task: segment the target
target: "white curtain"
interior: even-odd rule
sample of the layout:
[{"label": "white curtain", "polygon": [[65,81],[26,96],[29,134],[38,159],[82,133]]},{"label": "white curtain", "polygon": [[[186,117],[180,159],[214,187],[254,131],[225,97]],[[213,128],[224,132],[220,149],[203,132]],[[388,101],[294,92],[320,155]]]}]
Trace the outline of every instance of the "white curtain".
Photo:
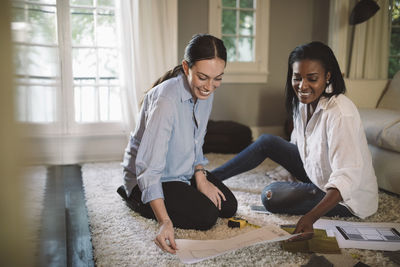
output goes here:
[{"label": "white curtain", "polygon": [[127,133],[133,130],[138,116],[139,108],[139,104],[146,90],[149,89],[153,82],[168,70],[176,66],[178,61],[177,56],[177,0],[121,0],[120,4],[121,16],[121,39],[122,47],[121,53],[122,59],[122,78],[124,82],[122,98]]},{"label": "white curtain", "polygon": [[355,30],[349,74],[349,78],[356,79],[386,79],[388,75],[388,65],[390,33],[389,14],[389,1],[385,0],[376,0],[380,8],[376,14],[367,21],[357,25],[355,25]]},{"label": "white curtain", "polygon": [[347,67],[348,69],[349,41],[349,27],[350,1],[336,0],[330,0],[329,30],[328,38],[328,42],[330,47],[333,51],[338,61],[340,68],[343,73],[348,73]]},{"label": "white curtain", "polygon": [[[349,25],[349,16],[357,1],[330,0],[329,44],[336,56],[342,71],[348,78],[355,79],[386,79],[388,70],[389,42],[390,35],[389,14],[389,1],[385,0],[376,0],[380,8],[376,14],[367,21],[354,26]],[[351,43],[353,26],[354,28],[353,44]]]}]

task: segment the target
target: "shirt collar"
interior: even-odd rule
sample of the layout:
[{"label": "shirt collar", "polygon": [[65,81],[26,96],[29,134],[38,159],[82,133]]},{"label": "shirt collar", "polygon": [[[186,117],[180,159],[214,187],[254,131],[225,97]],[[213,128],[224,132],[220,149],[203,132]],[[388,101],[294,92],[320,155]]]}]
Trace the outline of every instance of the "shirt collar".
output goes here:
[{"label": "shirt collar", "polygon": [[323,109],[326,110],[328,106],[329,102],[331,98],[328,98],[324,96],[321,96],[321,97],[318,103],[316,110],[317,112],[319,109]]},{"label": "shirt collar", "polygon": [[192,96],[190,87],[186,77],[183,73],[181,74],[179,74],[179,78],[182,79],[183,82],[181,83],[182,85],[182,89],[184,90],[180,90],[181,94],[181,101],[184,102],[193,99],[193,96]]},{"label": "shirt collar", "polygon": [[[328,106],[330,98],[324,97],[326,96],[321,96],[319,100],[316,108],[314,112],[315,113],[319,112],[321,109],[326,110]],[[302,112],[306,112],[306,104],[299,102],[299,110]]]}]

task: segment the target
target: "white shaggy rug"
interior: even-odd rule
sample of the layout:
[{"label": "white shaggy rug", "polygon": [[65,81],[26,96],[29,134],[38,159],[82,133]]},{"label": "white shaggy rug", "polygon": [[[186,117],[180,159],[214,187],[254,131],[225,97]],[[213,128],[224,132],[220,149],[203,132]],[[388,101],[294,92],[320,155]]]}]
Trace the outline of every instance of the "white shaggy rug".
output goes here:
[{"label": "white shaggy rug", "polygon": [[[156,221],[144,218],[129,209],[115,191],[122,183],[122,169],[119,162],[83,164],[82,169],[83,180],[87,204],[95,260],[96,266],[185,266],[179,260],[177,256],[162,252],[152,241],[159,230]],[[265,176],[265,172],[277,166],[274,162],[267,160],[256,169],[229,179],[225,183],[234,192],[239,204],[237,215],[246,218],[249,222],[259,225],[272,224],[276,225],[296,223],[300,216],[274,215],[268,215],[255,213],[250,210],[250,205],[261,205],[260,194],[262,189],[272,181]],[[279,243],[273,243],[252,246],[192,265],[193,266],[299,266],[308,262],[311,255],[303,253],[292,253],[282,250]],[[255,229],[249,226],[243,229],[232,229],[227,226],[227,219],[218,219],[217,224],[211,229],[207,231],[186,230],[176,229],[174,238],[197,239],[224,239]],[[379,197],[379,209],[377,213],[366,220],[372,222],[400,222],[400,198],[380,192]],[[358,260],[371,266],[397,266],[378,251],[351,249],[342,250],[342,254],[339,258],[352,258],[356,264]],[[206,154],[211,164],[206,168],[211,170],[229,159],[234,155],[212,154]],[[352,217],[351,221],[360,221]]]}]

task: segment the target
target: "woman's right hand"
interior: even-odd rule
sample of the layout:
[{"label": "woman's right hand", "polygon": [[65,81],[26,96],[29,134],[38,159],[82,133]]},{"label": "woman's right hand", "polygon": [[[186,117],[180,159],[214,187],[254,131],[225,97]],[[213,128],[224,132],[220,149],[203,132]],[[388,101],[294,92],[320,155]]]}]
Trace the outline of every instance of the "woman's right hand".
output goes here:
[{"label": "woman's right hand", "polygon": [[159,221],[160,227],[159,231],[154,241],[158,247],[159,247],[164,251],[168,252],[172,254],[176,254],[177,247],[175,242],[173,225],[170,219],[167,219],[160,222]]},{"label": "woman's right hand", "polygon": [[[226,199],[224,195],[220,190],[220,189],[213,184],[214,183],[209,182],[204,172],[196,172],[195,174],[195,178],[197,189],[211,200],[218,209],[221,210],[222,201],[226,201]],[[202,168],[202,166],[197,164],[196,168]]]},{"label": "woman's right hand", "polygon": [[196,180],[196,184],[199,191],[209,198],[220,211],[221,209],[222,201],[226,201],[226,199],[224,195],[220,190],[220,189],[210,182],[205,178],[206,179],[200,180],[202,181]]}]

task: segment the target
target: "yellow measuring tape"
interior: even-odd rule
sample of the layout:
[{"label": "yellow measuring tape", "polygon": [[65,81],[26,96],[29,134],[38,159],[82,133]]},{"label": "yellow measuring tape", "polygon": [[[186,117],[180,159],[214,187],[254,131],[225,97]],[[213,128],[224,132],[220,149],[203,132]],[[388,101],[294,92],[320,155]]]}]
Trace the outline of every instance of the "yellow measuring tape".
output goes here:
[{"label": "yellow measuring tape", "polygon": [[228,221],[228,226],[232,228],[242,228],[246,226],[252,226],[250,227],[260,228],[260,226],[253,224],[250,223],[246,220],[240,217],[230,217]]}]

